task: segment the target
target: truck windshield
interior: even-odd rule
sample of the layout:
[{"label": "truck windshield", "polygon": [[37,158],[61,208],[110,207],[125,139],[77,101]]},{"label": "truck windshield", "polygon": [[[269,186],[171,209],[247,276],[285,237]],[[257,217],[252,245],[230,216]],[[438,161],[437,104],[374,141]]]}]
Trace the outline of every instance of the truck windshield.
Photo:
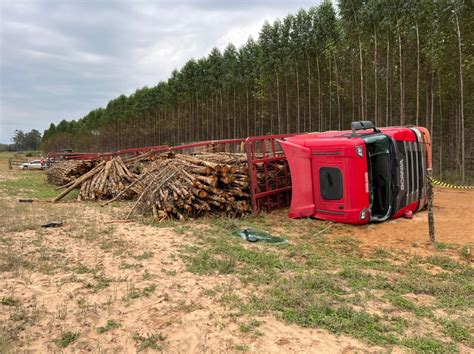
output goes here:
[{"label": "truck windshield", "polygon": [[370,198],[370,211],[371,221],[383,221],[389,218],[391,214],[392,197],[391,188],[391,174],[390,151],[390,140],[387,136],[380,134],[368,136],[364,138],[366,145],[368,157],[369,184]]}]

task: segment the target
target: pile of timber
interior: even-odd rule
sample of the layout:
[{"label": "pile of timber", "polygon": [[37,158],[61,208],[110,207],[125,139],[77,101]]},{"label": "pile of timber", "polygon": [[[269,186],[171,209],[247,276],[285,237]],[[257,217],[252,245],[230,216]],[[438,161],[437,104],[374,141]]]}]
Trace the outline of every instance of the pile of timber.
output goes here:
[{"label": "pile of timber", "polygon": [[56,163],[50,168],[46,172],[48,182],[58,186],[62,186],[67,184],[89,171],[97,165],[97,161],[68,160],[67,160],[60,162]]},{"label": "pile of timber", "polygon": [[132,194],[122,194],[121,192],[135,180],[138,176],[129,171],[127,167],[118,155],[111,160],[106,162],[102,169],[98,170],[94,175],[82,184],[78,197],[78,200],[104,200],[112,198],[120,194],[124,198],[129,198],[137,192],[132,186],[130,192]]},{"label": "pile of timber", "polygon": [[142,174],[147,165],[149,165],[150,162],[154,161],[157,157],[156,153],[152,151],[145,153],[125,159],[124,161],[131,172],[139,175]]},{"label": "pile of timber", "polygon": [[[103,161],[86,173],[75,180],[64,186],[65,190],[52,200],[56,202],[65,196],[72,190],[76,188],[81,188],[77,200],[101,200],[113,198],[119,195],[123,198],[131,197],[139,191],[134,188],[128,188],[137,178],[136,174],[131,173],[120,157],[115,157],[109,161]],[[128,193],[122,193],[126,188]]]},{"label": "pile of timber", "polygon": [[238,217],[251,212],[247,160],[246,154],[215,153],[211,154],[185,155],[181,154],[164,156],[147,165],[139,178],[141,189],[138,198],[129,212],[127,218],[136,210],[145,215],[152,215],[156,220],[193,218],[207,215],[212,216],[225,215],[233,217]]},{"label": "pile of timber", "polygon": [[191,155],[168,153],[158,155],[144,154],[123,161],[120,157],[116,157],[109,161],[102,161],[81,176],[62,186],[63,191],[52,201],[57,202],[75,188],[81,188],[77,200],[106,200],[105,205],[119,199],[136,199],[128,213],[127,220],[134,211],[147,215],[152,215],[156,220],[193,218],[203,216],[216,216],[225,215],[233,217],[239,217],[251,212],[247,156],[239,153],[211,153]]}]

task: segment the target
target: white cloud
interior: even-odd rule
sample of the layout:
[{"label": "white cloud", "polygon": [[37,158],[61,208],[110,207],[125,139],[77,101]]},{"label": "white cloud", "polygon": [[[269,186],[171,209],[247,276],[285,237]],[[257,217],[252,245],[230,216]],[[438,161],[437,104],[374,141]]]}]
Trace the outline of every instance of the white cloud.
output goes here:
[{"label": "white cloud", "polygon": [[140,87],[157,85],[158,81],[168,78],[172,70],[183,66],[188,59],[206,56],[214,45],[223,50],[231,41],[238,47],[246,42],[249,36],[256,38],[265,19],[271,21],[301,8],[315,5],[315,1],[303,0],[298,1],[268,0],[221,1],[215,0],[161,1],[68,1],[46,0],[19,2],[9,1],[0,3],[0,142],[8,142],[14,129],[37,129],[41,131],[64,118],[78,119],[99,106],[105,106],[109,100],[121,94],[130,94]]}]

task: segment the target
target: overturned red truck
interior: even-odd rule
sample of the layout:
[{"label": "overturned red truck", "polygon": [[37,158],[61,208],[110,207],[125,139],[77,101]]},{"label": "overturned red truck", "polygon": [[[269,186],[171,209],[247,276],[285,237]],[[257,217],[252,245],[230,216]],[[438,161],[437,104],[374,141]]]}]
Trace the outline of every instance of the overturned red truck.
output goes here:
[{"label": "overturned red truck", "polygon": [[421,210],[427,203],[426,186],[426,174],[431,168],[431,139],[427,128],[413,126],[377,128],[369,121],[352,122],[352,131],[331,131],[298,135],[279,140],[289,164],[292,182],[292,196],[289,216],[293,218],[302,217],[313,217],[321,219],[354,224],[361,224],[384,221],[390,218],[396,218],[410,212]]}]

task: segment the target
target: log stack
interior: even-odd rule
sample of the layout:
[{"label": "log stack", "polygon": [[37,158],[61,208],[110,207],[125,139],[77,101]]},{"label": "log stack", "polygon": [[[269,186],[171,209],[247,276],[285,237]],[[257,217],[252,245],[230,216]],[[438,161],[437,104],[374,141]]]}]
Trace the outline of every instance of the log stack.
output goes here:
[{"label": "log stack", "polygon": [[[116,196],[129,185],[137,179],[137,175],[133,174],[127,167],[118,155],[111,160],[106,162],[95,174],[81,184],[81,188],[78,196],[78,200],[107,200]],[[129,194],[123,194],[123,198],[130,197],[138,192],[132,187]]]},{"label": "log stack", "polygon": [[144,176],[141,184],[142,189],[137,200],[128,216],[136,209],[142,213],[152,215],[156,220],[192,218],[207,215],[215,216],[224,215],[235,217],[241,216],[250,212],[250,194],[247,170],[247,160],[245,155],[241,154],[217,153],[215,154],[185,155],[180,154],[163,157],[149,164],[144,170]]},{"label": "log stack", "polygon": [[130,172],[120,157],[115,157],[111,160],[107,161],[102,161],[89,171],[67,184],[61,187],[65,189],[52,201],[56,202],[60,200],[75,188],[81,188],[77,198],[79,201],[84,200],[91,200],[108,199],[113,198],[120,194],[125,198],[130,197],[137,193],[136,189],[130,187],[129,194],[121,193],[131,184],[137,180],[137,175]]},{"label": "log stack", "polygon": [[55,185],[60,186],[66,185],[89,171],[97,165],[97,161],[68,160],[67,160],[55,164],[50,168],[46,172],[48,182]]},{"label": "log stack", "polygon": [[[65,189],[52,201],[57,202],[75,188],[81,188],[77,200],[107,200],[103,205],[107,204],[118,199],[136,199],[126,218],[136,211],[146,215],[152,215],[156,220],[193,218],[203,216],[214,216],[225,215],[233,217],[238,217],[251,212],[247,158],[245,154],[225,153],[213,153],[190,155],[168,153],[157,156],[137,156],[124,162],[120,157],[116,157],[109,161],[102,161],[93,168],[78,178],[61,187]],[[129,171],[136,168],[140,162],[139,174]]]}]

